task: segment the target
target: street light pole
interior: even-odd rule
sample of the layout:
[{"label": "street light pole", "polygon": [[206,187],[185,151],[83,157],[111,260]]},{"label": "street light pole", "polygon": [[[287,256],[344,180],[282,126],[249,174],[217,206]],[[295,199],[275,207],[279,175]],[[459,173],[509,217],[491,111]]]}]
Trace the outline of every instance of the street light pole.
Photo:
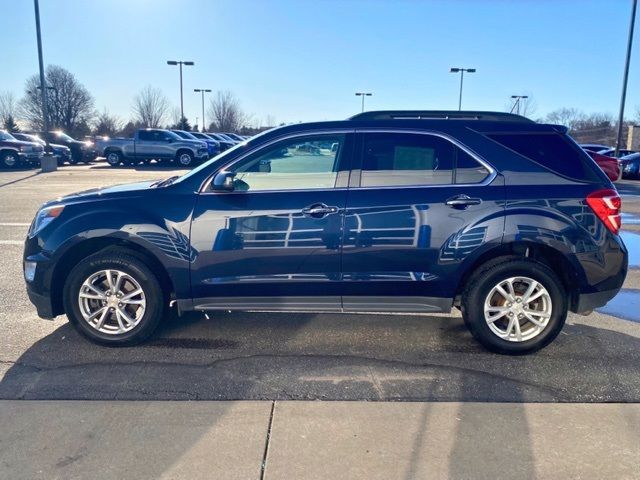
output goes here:
[{"label": "street light pole", "polygon": [[35,17],[36,23],[37,43],[39,62],[39,74],[40,78],[43,121],[44,138],[46,147],[49,148],[49,143],[47,139],[48,135],[47,134],[49,130],[47,100],[47,88],[45,88],[45,77],[42,48],[40,23],[39,4],[39,0],[34,0]]},{"label": "street light pole", "polygon": [[614,156],[617,158],[619,154],[622,134],[622,129],[624,117],[624,113],[628,78],[631,53],[637,5],[637,0],[633,0],[631,17],[628,38],[628,42],[623,80],[623,85],[618,122],[616,145]]},{"label": "street light pole", "polygon": [[461,109],[462,96],[463,88],[463,80],[464,74],[465,72],[470,73],[475,73],[477,69],[473,68],[452,67],[451,69],[450,67],[450,73],[460,73],[460,78],[459,101],[459,112]]},{"label": "street light pole", "polygon": [[510,112],[511,113],[513,113],[515,109],[516,110],[518,115],[520,114],[520,104],[521,100],[526,99],[529,97],[526,95],[512,95],[511,98],[515,100],[514,104]]},{"label": "street light pole", "polygon": [[355,95],[357,96],[361,96],[362,98],[362,110],[360,111],[364,112],[364,108],[365,96],[372,96],[372,93],[368,92],[356,92]]},{"label": "street light pole", "polygon": [[180,123],[184,119],[183,96],[183,86],[182,65],[191,66],[195,65],[193,61],[167,61],[167,65],[174,65],[172,66],[178,65],[180,74],[180,98],[181,116]]},{"label": "street light pole", "polygon": [[201,130],[199,131],[204,132],[205,130],[205,116],[204,99],[204,95],[205,93],[209,93],[213,90],[209,89],[194,89],[194,92],[199,92],[201,93],[202,101],[202,121],[203,119]]}]

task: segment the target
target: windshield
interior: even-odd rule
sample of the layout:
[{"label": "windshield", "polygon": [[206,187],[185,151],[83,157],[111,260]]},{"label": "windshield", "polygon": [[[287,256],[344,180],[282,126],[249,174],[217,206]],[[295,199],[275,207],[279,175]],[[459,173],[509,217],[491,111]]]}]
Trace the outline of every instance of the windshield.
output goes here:
[{"label": "windshield", "polygon": [[15,138],[13,136],[6,132],[2,131],[0,131],[0,140],[6,140],[8,141],[15,140]]},{"label": "windshield", "polygon": [[197,139],[192,133],[184,131],[179,131],[181,132],[175,131],[177,132],[172,132],[183,138],[192,140]]},{"label": "windshield", "polygon": [[53,132],[54,136],[58,139],[59,139],[63,140],[67,142],[71,142],[75,141],[73,138],[63,132],[59,131],[55,131],[57,132]]}]

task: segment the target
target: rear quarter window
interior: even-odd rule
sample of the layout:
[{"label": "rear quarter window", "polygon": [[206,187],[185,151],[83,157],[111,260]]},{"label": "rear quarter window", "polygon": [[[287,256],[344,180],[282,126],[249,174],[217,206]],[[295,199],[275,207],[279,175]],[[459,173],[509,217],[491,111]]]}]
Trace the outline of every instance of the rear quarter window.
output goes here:
[{"label": "rear quarter window", "polygon": [[489,133],[487,137],[521,155],[554,172],[566,177],[582,181],[596,182],[603,180],[593,168],[597,168],[586,153],[573,144],[569,138],[557,133]]}]

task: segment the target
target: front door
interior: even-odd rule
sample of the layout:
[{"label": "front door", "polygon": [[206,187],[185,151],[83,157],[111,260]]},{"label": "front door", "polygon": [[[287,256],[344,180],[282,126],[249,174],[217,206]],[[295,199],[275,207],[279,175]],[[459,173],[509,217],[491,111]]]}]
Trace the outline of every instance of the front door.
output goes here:
[{"label": "front door", "polygon": [[343,252],[344,310],[411,311],[445,311],[450,308],[462,262],[471,254],[493,242],[501,242],[503,229],[504,190],[501,177],[495,175],[490,166],[444,135],[406,132],[362,132],[358,137],[358,156],[347,201]]},{"label": "front door", "polygon": [[342,229],[351,155],[351,135],[339,132],[299,135],[277,141],[243,157],[222,169],[235,174],[233,192],[212,191],[206,187],[198,197],[192,220],[191,243],[194,248],[191,277],[195,309],[253,308],[303,310],[340,310],[340,260]]}]

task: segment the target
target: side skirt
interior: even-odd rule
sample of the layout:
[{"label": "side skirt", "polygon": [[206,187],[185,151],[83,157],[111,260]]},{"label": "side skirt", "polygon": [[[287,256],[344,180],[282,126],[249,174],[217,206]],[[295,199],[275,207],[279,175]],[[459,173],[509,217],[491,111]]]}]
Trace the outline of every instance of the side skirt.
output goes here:
[{"label": "side skirt", "polygon": [[245,311],[251,310],[288,311],[330,312],[336,313],[361,312],[436,313],[450,313],[454,299],[433,297],[397,296],[380,297],[356,296],[316,296],[304,297],[300,296],[284,297],[255,297],[212,297],[190,300],[177,300],[178,307],[180,312],[192,311],[231,310]]}]

